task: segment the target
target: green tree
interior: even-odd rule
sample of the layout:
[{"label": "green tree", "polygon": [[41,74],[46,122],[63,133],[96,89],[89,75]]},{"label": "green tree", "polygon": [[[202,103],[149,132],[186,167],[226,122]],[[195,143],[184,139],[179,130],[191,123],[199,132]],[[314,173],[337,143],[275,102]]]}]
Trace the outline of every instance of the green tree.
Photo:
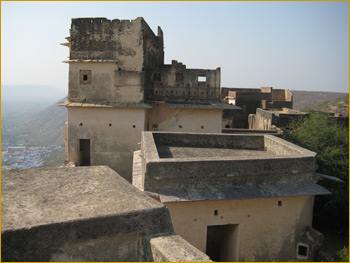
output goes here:
[{"label": "green tree", "polygon": [[344,262],[349,262],[349,249],[348,247],[344,247],[343,249],[337,252],[337,255],[339,259],[339,261]]},{"label": "green tree", "polygon": [[337,177],[343,180],[346,183],[339,183],[328,180],[323,180],[318,183],[333,193],[331,196],[320,196],[316,197],[315,201],[314,224],[317,226],[321,225],[326,226],[330,224],[335,224],[342,228],[348,228],[349,212],[349,193],[348,189],[349,181],[349,133],[348,128],[337,124],[335,120],[329,118],[323,114],[312,114],[307,118],[293,122],[289,126],[284,128],[284,139],[317,153],[316,160],[318,168],[317,172]]}]

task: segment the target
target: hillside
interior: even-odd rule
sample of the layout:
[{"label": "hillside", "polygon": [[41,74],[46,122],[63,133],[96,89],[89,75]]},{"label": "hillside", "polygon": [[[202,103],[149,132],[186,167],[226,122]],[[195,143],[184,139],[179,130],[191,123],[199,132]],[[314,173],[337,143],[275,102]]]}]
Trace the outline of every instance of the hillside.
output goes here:
[{"label": "hillside", "polygon": [[347,93],[332,92],[308,91],[301,91],[291,90],[291,91],[293,95],[293,109],[300,110],[305,109],[303,108],[315,106],[326,102],[330,102],[334,101],[339,98],[348,95]]},{"label": "hillside", "polygon": [[60,106],[56,103],[33,115],[12,116],[2,116],[2,143],[7,143],[11,145],[19,143],[23,143],[27,146],[39,146],[62,145],[64,144],[65,123],[67,120],[67,111],[65,107]]},{"label": "hillside", "polygon": [[302,108],[303,111],[314,111],[329,112],[333,113],[340,114],[340,116],[349,116],[349,97],[350,96],[347,95],[340,97],[333,101],[327,102],[322,103],[315,106],[311,106]]}]

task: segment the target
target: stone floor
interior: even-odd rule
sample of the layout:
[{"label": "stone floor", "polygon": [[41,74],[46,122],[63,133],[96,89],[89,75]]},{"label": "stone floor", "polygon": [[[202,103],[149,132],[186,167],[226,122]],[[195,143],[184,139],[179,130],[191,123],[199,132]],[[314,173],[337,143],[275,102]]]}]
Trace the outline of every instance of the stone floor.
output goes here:
[{"label": "stone floor", "polygon": [[165,146],[157,146],[158,153],[160,158],[184,158],[207,157],[218,157],[241,156],[272,156],[274,155],[265,151],[253,150],[235,149],[213,148],[207,148],[187,147],[183,147]]}]

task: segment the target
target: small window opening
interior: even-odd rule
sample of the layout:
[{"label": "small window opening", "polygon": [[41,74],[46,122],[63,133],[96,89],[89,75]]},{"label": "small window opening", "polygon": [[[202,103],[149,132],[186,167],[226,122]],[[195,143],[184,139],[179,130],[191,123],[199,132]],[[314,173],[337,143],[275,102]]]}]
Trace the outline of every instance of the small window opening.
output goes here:
[{"label": "small window opening", "polygon": [[202,95],[204,95],[204,92],[202,92]]},{"label": "small window opening", "polygon": [[171,94],[173,94],[173,91],[171,91]]},{"label": "small window opening", "polygon": [[176,81],[183,81],[183,73],[176,73]]},{"label": "small window opening", "polygon": [[282,201],[278,201],[278,206],[282,206]]},{"label": "small window opening", "polygon": [[204,126],[201,126],[201,129],[204,129]]},{"label": "small window opening", "polygon": [[182,125],[179,125],[179,128],[182,128]]},{"label": "small window opening", "polygon": [[153,124],[152,127],[154,128],[158,128],[158,124]]},{"label": "small window opening", "polygon": [[198,76],[198,82],[206,82],[206,74],[204,73],[199,73]]},{"label": "small window opening", "polygon": [[298,255],[300,256],[307,257],[308,251],[308,247],[303,245],[300,245],[299,243],[298,248]]},{"label": "small window opening", "polygon": [[109,127],[113,126],[111,125],[113,124],[109,123]]},{"label": "small window opening", "polygon": [[153,73],[153,80],[156,81],[161,81],[161,73]]},{"label": "small window opening", "polygon": [[187,97],[185,100],[186,101],[188,101]]},{"label": "small window opening", "polygon": [[91,85],[92,83],[92,71],[90,70],[80,70],[80,78],[79,76],[80,85]]},{"label": "small window opening", "polygon": [[188,96],[189,95],[192,93],[188,92]]},{"label": "small window opening", "polygon": [[230,128],[230,125],[228,124],[224,127],[226,128]]},{"label": "small window opening", "polygon": [[133,125],[133,128],[137,127],[135,126],[137,125]]},{"label": "small window opening", "polygon": [[218,210],[214,210],[214,215],[217,216],[218,216]]},{"label": "small window opening", "polygon": [[196,92],[194,92],[194,95],[196,95]]},{"label": "small window opening", "polygon": [[211,92],[211,95],[213,95],[213,92]]},{"label": "small window opening", "polygon": [[83,123],[80,123],[79,126],[83,126]]}]

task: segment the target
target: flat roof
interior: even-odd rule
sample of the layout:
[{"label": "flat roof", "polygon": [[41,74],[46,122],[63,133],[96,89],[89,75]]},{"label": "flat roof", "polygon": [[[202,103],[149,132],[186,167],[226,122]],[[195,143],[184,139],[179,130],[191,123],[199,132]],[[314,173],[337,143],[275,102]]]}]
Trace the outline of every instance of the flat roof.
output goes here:
[{"label": "flat roof", "polygon": [[157,147],[158,154],[160,158],[186,158],[209,157],[213,157],[218,158],[216,157],[239,156],[253,156],[251,157],[258,156],[273,156],[277,155],[263,150],[255,150],[233,149],[218,148],[198,147],[183,147],[171,146],[161,145]]},{"label": "flat roof", "polygon": [[203,201],[226,200],[254,199],[261,198],[287,197],[313,195],[326,195],[331,193],[324,188],[311,181],[298,182],[300,183],[272,185],[274,184],[265,185],[238,187],[215,188],[195,189],[196,188],[188,189],[161,189],[158,191],[159,197],[162,203]]},{"label": "flat roof", "polygon": [[133,183],[136,187],[160,198],[162,202],[179,202],[186,201],[219,200],[289,196],[329,194],[327,190],[316,184],[315,170],[316,170],[315,153],[274,136],[261,134],[226,134],[159,132],[142,132],[142,138],[141,151],[134,153]]},{"label": "flat roof", "polygon": [[67,63],[92,63],[90,62],[95,63],[115,63],[119,61],[118,59],[83,59],[85,60],[81,59],[72,59],[70,60],[66,60],[62,62]]},{"label": "flat roof", "polygon": [[199,103],[168,103],[170,108],[184,108],[209,109],[226,109],[237,110],[241,109],[241,107],[230,104],[223,102],[218,102],[216,103],[201,104]]},{"label": "flat roof", "polygon": [[4,171],[1,175],[1,231],[31,228],[42,225],[53,225],[66,222],[85,221],[95,218],[118,217],[129,214],[141,213],[146,210],[149,217],[149,211],[164,209],[163,205],[142,193],[110,168],[106,166],[92,166],[90,167],[75,167],[45,168],[21,170]]},{"label": "flat roof", "polygon": [[149,104],[145,103],[136,103],[118,102],[120,103],[114,102],[96,102],[98,103],[92,102],[73,102],[65,101],[58,104],[61,106],[72,107],[76,107],[95,108],[151,108],[153,107]]}]

